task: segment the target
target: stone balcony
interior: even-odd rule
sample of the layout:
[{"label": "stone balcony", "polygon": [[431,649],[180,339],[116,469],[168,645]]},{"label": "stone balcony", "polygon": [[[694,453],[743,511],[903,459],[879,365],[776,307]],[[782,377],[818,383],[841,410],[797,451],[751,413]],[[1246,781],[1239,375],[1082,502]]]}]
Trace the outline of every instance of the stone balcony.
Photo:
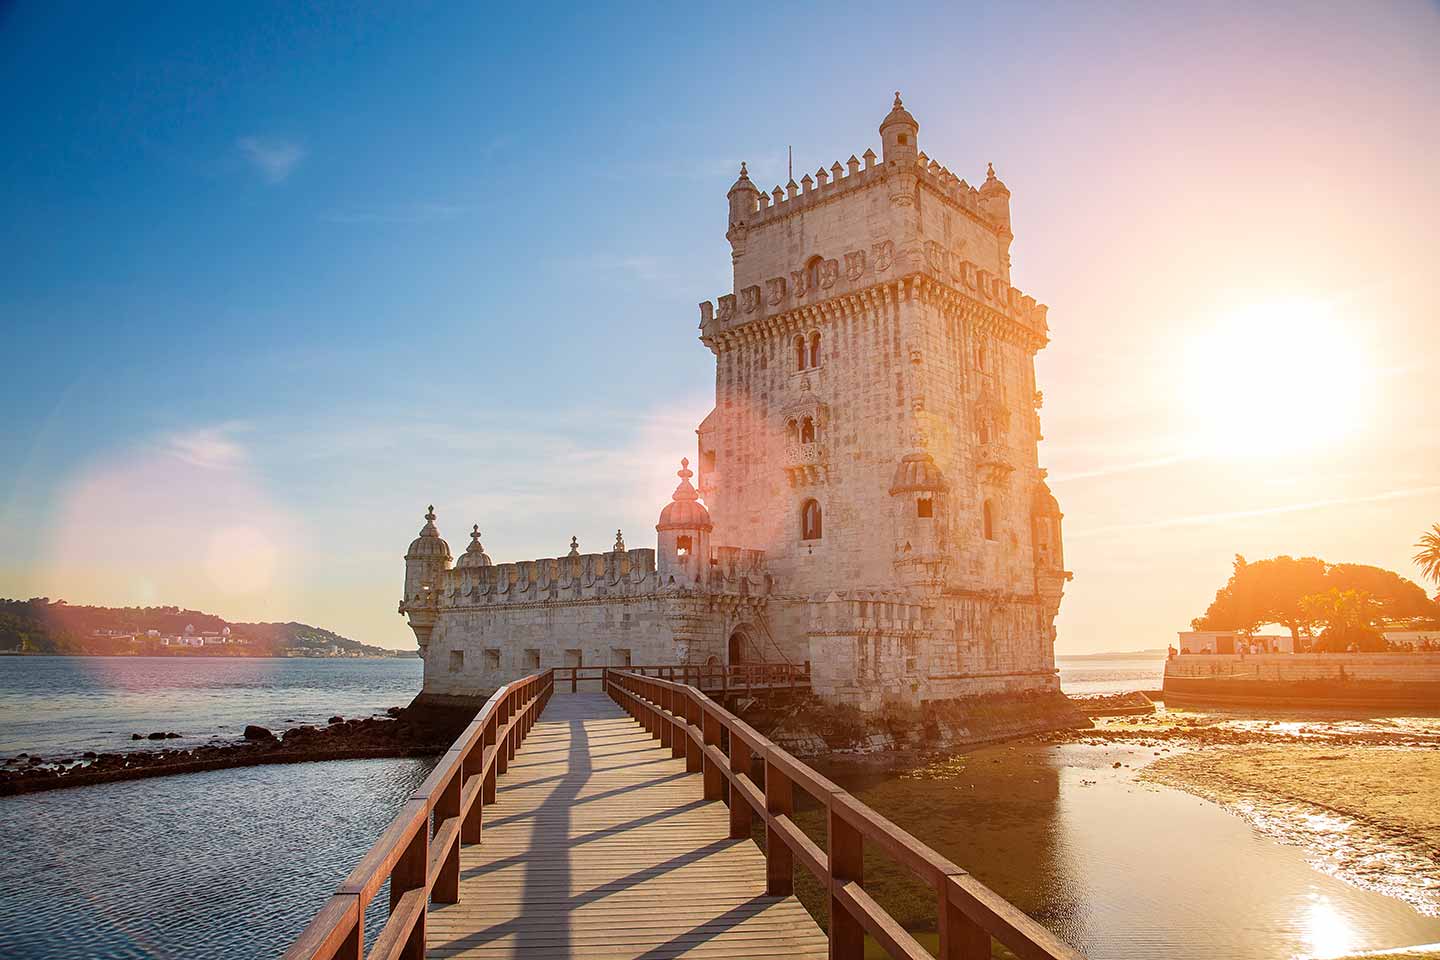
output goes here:
[{"label": "stone balcony", "polygon": [[1005,446],[995,440],[979,444],[976,457],[977,471],[981,482],[993,484],[1005,484],[1015,467]]},{"label": "stone balcony", "polygon": [[825,483],[828,478],[828,451],[823,443],[816,441],[810,442],[792,442],[786,444],[783,464],[788,481],[792,487],[807,486]]}]

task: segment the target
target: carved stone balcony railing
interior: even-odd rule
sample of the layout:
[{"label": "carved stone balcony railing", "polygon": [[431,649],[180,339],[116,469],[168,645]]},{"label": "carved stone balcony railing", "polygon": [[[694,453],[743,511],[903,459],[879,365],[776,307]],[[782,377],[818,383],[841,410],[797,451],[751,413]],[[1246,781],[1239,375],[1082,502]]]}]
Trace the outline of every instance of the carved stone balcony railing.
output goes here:
[{"label": "carved stone balcony railing", "polygon": [[1009,475],[1016,469],[1003,445],[994,440],[979,444],[977,455],[977,465],[980,482],[995,484],[1003,484],[1008,481]]},{"label": "carved stone balcony railing", "polygon": [[788,479],[792,487],[825,483],[828,478],[828,450],[821,442],[793,442],[786,445],[784,457],[784,468]]}]

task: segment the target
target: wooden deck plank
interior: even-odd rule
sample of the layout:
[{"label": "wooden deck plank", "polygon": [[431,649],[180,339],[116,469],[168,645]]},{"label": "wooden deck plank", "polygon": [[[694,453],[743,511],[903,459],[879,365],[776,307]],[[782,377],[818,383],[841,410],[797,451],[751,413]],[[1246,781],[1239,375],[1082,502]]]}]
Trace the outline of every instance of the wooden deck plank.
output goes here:
[{"label": "wooden deck plank", "polygon": [[728,811],[722,803],[703,801],[700,773],[692,774],[602,693],[555,694],[499,783],[496,803],[485,808],[483,842],[461,848],[459,903],[431,906],[427,922],[427,955],[436,959],[542,957],[666,960],[673,958],[783,957],[790,960],[827,957],[827,939],[795,897],[765,897],[765,860],[750,840],[728,840]]}]

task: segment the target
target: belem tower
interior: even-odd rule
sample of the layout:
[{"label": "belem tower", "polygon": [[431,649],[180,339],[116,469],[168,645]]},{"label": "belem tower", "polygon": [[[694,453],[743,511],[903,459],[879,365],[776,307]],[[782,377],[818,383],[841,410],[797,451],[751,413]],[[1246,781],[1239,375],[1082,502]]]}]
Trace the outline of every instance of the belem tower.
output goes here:
[{"label": "belem tower", "polygon": [[700,341],[715,355],[715,407],[699,426],[695,458],[682,460],[674,496],[659,512],[654,547],[628,548],[619,534],[610,552],[569,555],[495,564],[483,549],[478,528],[455,562],[431,511],[408,551],[402,603],[424,659],[424,696],[441,701],[482,697],[505,681],[551,666],[809,661],[815,694],[873,710],[892,698],[914,703],[996,693],[1059,690],[1053,655],[1054,625],[1065,583],[1060,511],[1036,456],[1041,433],[1033,357],[1048,342],[1047,308],[1011,285],[1010,193],[991,168],[978,190],[918,149],[919,125],[897,96],[879,131],[882,146],[763,193],[743,165],[727,196],[733,291],[700,304]]}]

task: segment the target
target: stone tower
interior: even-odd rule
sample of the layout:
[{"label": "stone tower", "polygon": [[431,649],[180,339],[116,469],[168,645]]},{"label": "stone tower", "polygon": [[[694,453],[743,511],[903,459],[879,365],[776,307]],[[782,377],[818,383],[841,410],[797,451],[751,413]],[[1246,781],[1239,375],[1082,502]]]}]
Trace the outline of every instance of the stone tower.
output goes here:
[{"label": "stone tower", "polygon": [[1048,340],[1046,308],[1010,285],[1010,193],[991,168],[978,190],[920,150],[919,126],[898,95],[880,126],[881,159],[869,150],[764,194],[752,184],[747,166],[727,194],[727,236],[732,248],[734,290],[701,307],[701,339],[716,356],[716,406],[699,429],[699,491],[710,511],[715,541],[762,549],[785,598],[771,598],[769,624],[792,655],[816,663],[817,688],[865,704],[889,696],[924,699],[1013,689],[1054,688],[1053,622],[1068,575],[1061,564],[1059,513],[1038,465],[1039,417],[1033,358]]}]

